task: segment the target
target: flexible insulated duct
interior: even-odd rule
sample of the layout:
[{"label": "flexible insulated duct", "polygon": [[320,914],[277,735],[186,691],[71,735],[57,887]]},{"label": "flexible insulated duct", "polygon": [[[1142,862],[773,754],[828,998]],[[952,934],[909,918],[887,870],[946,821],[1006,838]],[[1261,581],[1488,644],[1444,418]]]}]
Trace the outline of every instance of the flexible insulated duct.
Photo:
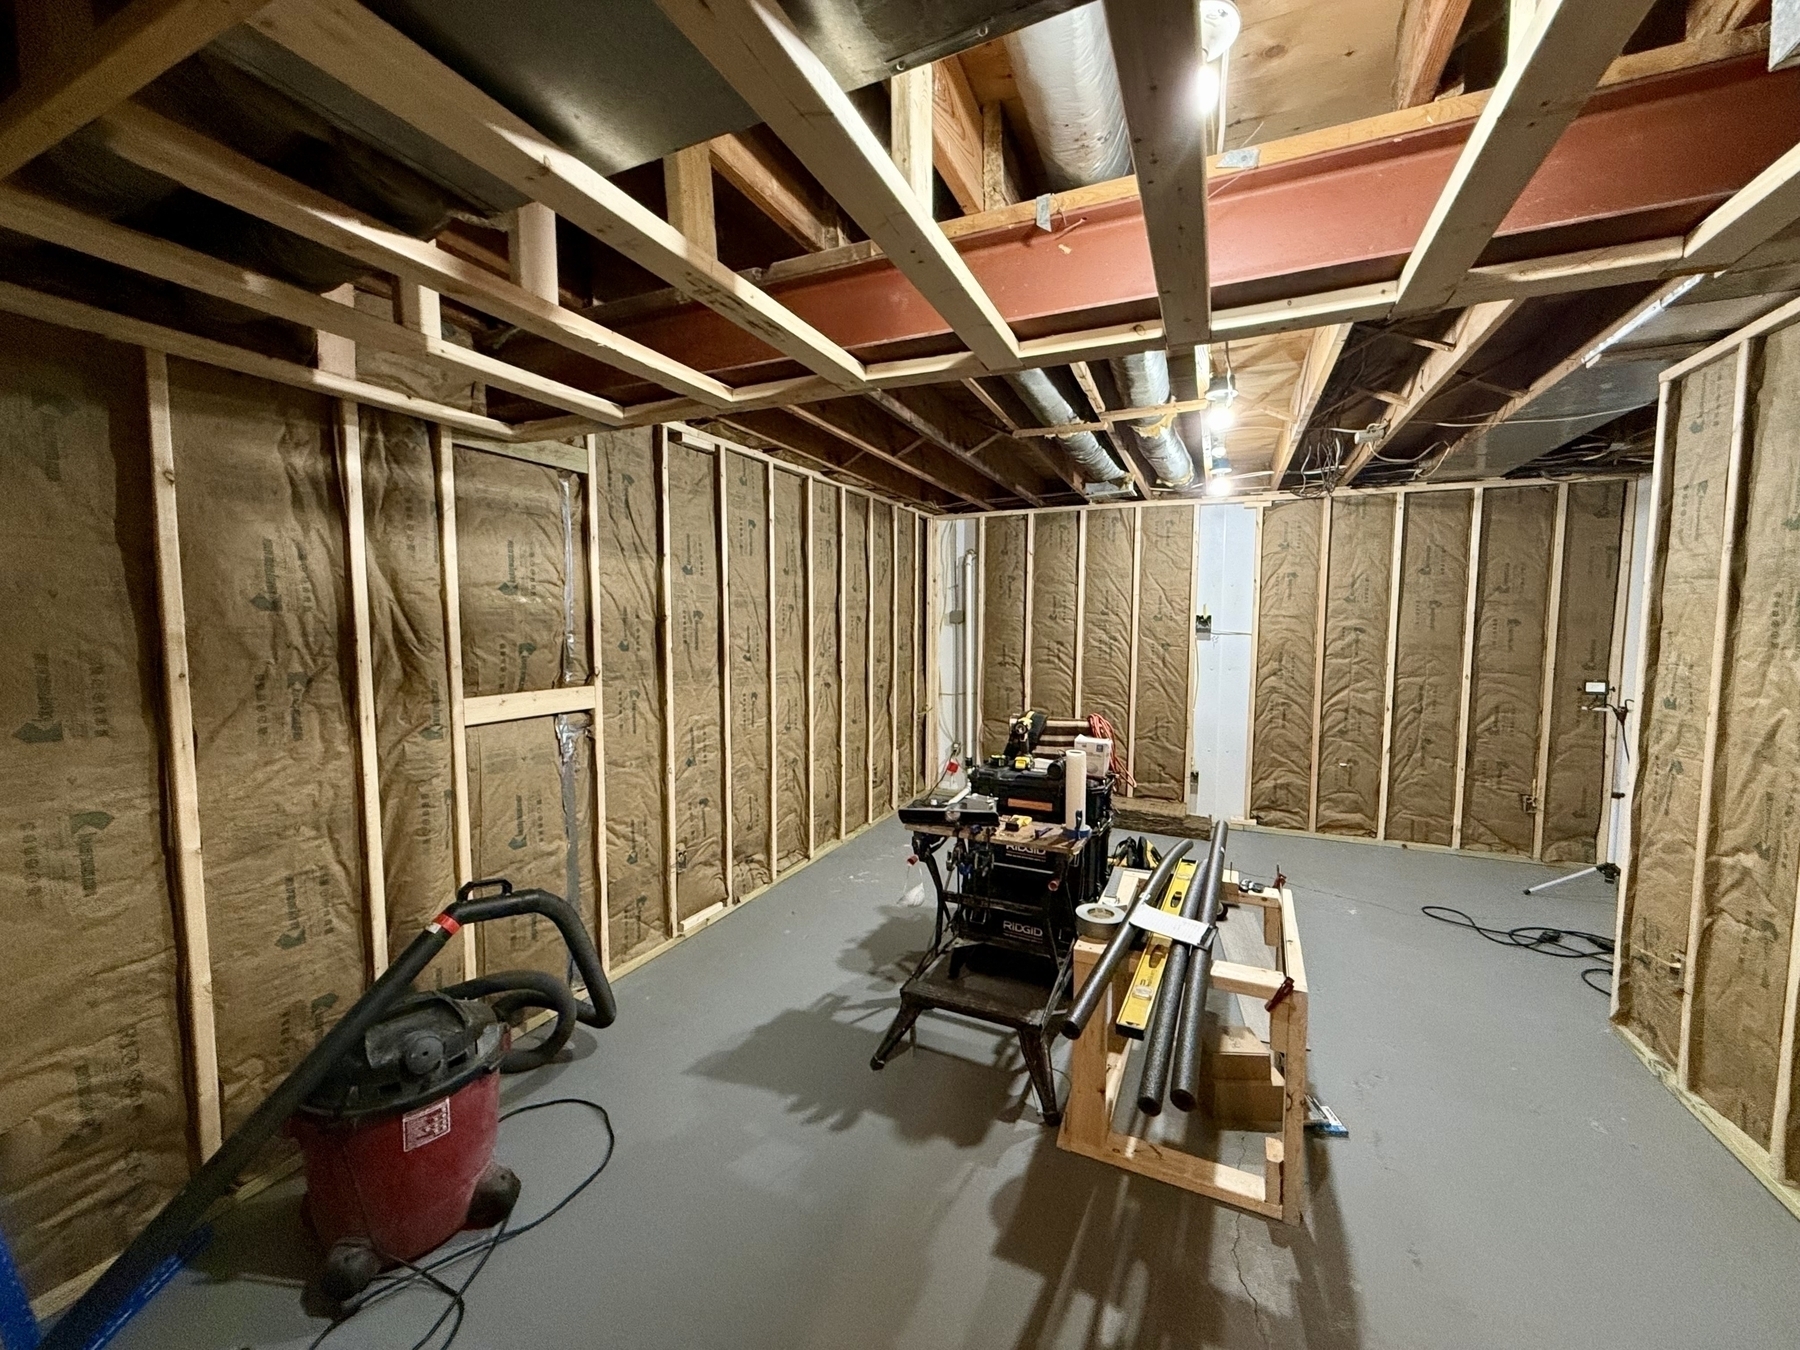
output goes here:
[{"label": "flexible insulated duct", "polygon": [[[1126,175],[1132,171],[1129,136],[1104,11],[1100,3],[1091,3],[1007,35],[1005,42],[1021,100],[1051,188],[1062,191]],[[1133,431],[1162,483],[1174,487],[1188,486],[1194,479],[1193,457],[1177,429],[1148,421],[1133,424]],[[1113,361],[1114,371],[1131,407],[1165,404],[1170,399],[1167,357],[1160,351]],[[1089,460],[1097,456],[1113,468],[1104,481],[1116,481],[1124,476],[1091,433],[1059,440],[1092,479]],[[1038,407],[1032,395],[1016,377],[1012,383],[1048,426],[1082,419],[1069,410],[1068,416],[1053,415]],[[1069,406],[1046,377],[1037,378],[1065,409]]]},{"label": "flexible insulated duct", "polygon": [[1004,39],[1028,122],[1052,190],[1061,191],[1132,173],[1129,137],[1103,5],[1096,1],[1008,34]]},{"label": "flexible insulated duct", "polygon": [[[1161,482],[1172,487],[1185,487],[1194,480],[1194,467],[1191,455],[1183,439],[1170,418],[1150,418],[1131,422],[1132,431]],[[1112,361],[1111,367],[1129,408],[1165,405],[1172,397],[1167,354],[1162,351],[1152,351]]]},{"label": "flexible insulated duct", "polygon": [[[1028,369],[1005,378],[1043,426],[1051,427],[1079,423],[1085,420],[1068,401],[1045,371]],[[1115,482],[1126,478],[1125,472],[1090,431],[1077,431],[1054,439],[1070,455],[1086,479],[1097,482]]]}]

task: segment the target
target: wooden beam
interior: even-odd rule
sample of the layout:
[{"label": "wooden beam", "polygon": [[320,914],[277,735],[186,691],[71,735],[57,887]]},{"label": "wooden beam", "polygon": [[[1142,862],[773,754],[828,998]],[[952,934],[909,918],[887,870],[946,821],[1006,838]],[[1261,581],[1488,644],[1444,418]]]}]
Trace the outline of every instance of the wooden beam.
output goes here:
[{"label": "wooden beam", "polygon": [[1598,5],[1579,0],[1542,0],[1516,59],[1508,62],[1403,270],[1394,312],[1401,315],[1431,312],[1446,306],[1558,139],[1573,120],[1649,8],[1653,0],[1612,0]]},{"label": "wooden beam", "polygon": [[169,773],[169,814],[185,1028],[191,1045],[196,1139],[202,1161],[216,1153],[222,1141],[221,1103],[209,931],[206,904],[187,631],[180,551],[176,469],[166,357],[159,351],[144,352],[150,452],[152,519],[160,638],[165,744]]},{"label": "wooden beam", "polygon": [[852,391],[864,386],[863,364],[806,322],[709,255],[694,248],[677,230],[581,160],[568,153],[353,0],[279,0],[256,16],[252,26],[348,87],[521,192],[827,380]]},{"label": "wooden beam", "polygon": [[905,454],[906,446],[887,434],[892,424],[870,410],[866,412],[867,404],[827,403],[797,406],[789,410],[792,416],[830,433],[860,452],[887,463],[978,508],[987,506],[992,495],[982,480],[974,480],[964,471],[952,472],[949,466],[926,463],[920,454]]},{"label": "wooden beam", "polygon": [[477,266],[365,216],[226,147],[136,105],[126,103],[98,122],[100,142],[123,158],[232,207],[378,269],[439,292],[589,358],[623,369],[711,406],[725,406],[733,392],[721,382],[528,291]]},{"label": "wooden beam", "polygon": [[890,115],[890,151],[894,162],[911,191],[917,205],[927,218],[931,218],[934,190],[933,149],[934,78],[931,66],[923,65],[899,72],[888,80]]},{"label": "wooden beam", "polygon": [[657,0],[660,8],[795,154],[989,369],[1004,370],[1018,363],[1019,345],[1007,324],[849,100],[774,0]]},{"label": "wooden beam", "polygon": [[900,470],[880,459],[850,450],[840,436],[799,418],[788,411],[766,410],[729,414],[719,419],[722,424],[817,466],[827,476],[845,475],[876,491],[903,501],[916,501],[935,508],[946,500],[906,471]]},{"label": "wooden beam", "polygon": [[807,182],[753,140],[745,136],[727,135],[706,143],[713,169],[795,240],[815,252],[840,248],[848,242],[836,209],[815,183]]},{"label": "wooden beam", "polygon": [[584,437],[588,466],[583,482],[585,503],[584,541],[589,597],[589,634],[593,687],[593,709],[590,770],[594,777],[595,929],[603,970],[610,971],[612,961],[610,941],[608,815],[606,782],[604,662],[600,552],[600,475],[598,437],[591,433]]},{"label": "wooden beam", "polygon": [[710,257],[717,257],[717,240],[712,175],[712,154],[706,143],[680,150],[664,157],[662,162],[668,220],[695,249]]},{"label": "wooden beam", "polygon": [[1392,406],[1386,417],[1386,428],[1379,439],[1358,447],[1345,466],[1338,485],[1348,487],[1385,446],[1418,415],[1423,408],[1449,385],[1462,368],[1517,310],[1521,301],[1504,300],[1487,302],[1464,310],[1450,330],[1448,350],[1432,350],[1400,393],[1401,402]]},{"label": "wooden beam", "polygon": [[1730,32],[1746,26],[1762,6],[1763,0],[1688,0],[1685,18],[1685,36],[1689,41]]},{"label": "wooden beam", "polygon": [[981,107],[982,151],[981,176],[982,210],[987,211],[998,209],[1018,201],[1020,193],[1008,159],[1003,108],[996,102]]},{"label": "wooden beam", "polygon": [[933,107],[931,128],[934,166],[964,214],[976,214],[988,206],[984,185],[984,132],[983,111],[977,102],[959,58],[952,56],[933,63]]},{"label": "wooden beam", "polygon": [[521,691],[466,698],[464,702],[464,721],[467,726],[486,725],[573,713],[591,713],[594,709],[594,689],[590,684],[537,690]]},{"label": "wooden beam", "polygon": [[353,400],[504,441],[512,437],[512,428],[500,421],[377,386],[117,314],[0,281],[0,312],[11,313],[253,376],[289,386]]},{"label": "wooden beam", "polygon": [[[984,461],[978,453],[979,446],[970,447],[955,440],[947,429],[888,392],[875,390],[864,396],[867,400],[900,422],[912,432],[981,474],[1011,494],[1034,506],[1044,505],[1044,500],[1013,476],[1004,474]],[[940,416],[947,410],[940,407]]]},{"label": "wooden beam", "polygon": [[1694,270],[1721,270],[1737,262],[1800,217],[1800,145],[1782,155],[1689,232],[1683,247],[1683,264]]},{"label": "wooden beam", "polygon": [[[372,348],[424,360],[444,372],[476,380],[612,425],[624,421],[623,410],[610,400],[442,339],[436,292],[408,281],[397,284],[403,323],[394,323],[287,283],[95,217],[34,194],[0,184],[0,226],[279,318]],[[354,370],[333,369],[332,373],[354,375]]]},{"label": "wooden beam", "polygon": [[[4,179],[256,12],[267,0],[132,0],[101,24],[64,46],[59,60],[24,62],[37,68],[21,71],[22,85],[0,105],[0,179]],[[14,8],[28,13],[37,7],[27,0]],[[20,37],[32,42],[33,29],[25,25]]]},{"label": "wooden beam", "polygon": [[[460,609],[460,580],[453,443],[445,426],[432,423],[430,433],[436,478],[447,689],[451,736],[452,789],[451,794],[455,882],[459,888],[474,879],[471,810],[469,798],[467,732]],[[462,929],[461,957],[464,978],[473,978],[477,972],[478,954],[472,927]]]},{"label": "wooden beam", "polygon": [[1316,328],[1299,376],[1296,382],[1290,418],[1284,426],[1272,461],[1270,484],[1272,490],[1279,491],[1299,442],[1310,422],[1353,325],[1348,322]]},{"label": "wooden beam", "polygon": [[1471,0],[1407,0],[1400,24],[1394,99],[1395,108],[1407,108],[1434,101]]},{"label": "wooden beam", "polygon": [[1734,562],[1737,552],[1741,496],[1749,456],[1747,428],[1755,343],[1745,340],[1739,344],[1735,364],[1732,426],[1715,591],[1715,620],[1711,637],[1698,793],[1699,800],[1691,877],[1689,921],[1681,971],[1682,995],[1676,1075],[1681,1089],[1693,1090],[1693,1024],[1708,898],[1707,875],[1713,831],[1713,807],[1723,695],[1723,683],[1732,617],[1738,611],[1734,599]]},{"label": "wooden beam", "polygon": [[1206,341],[1210,332],[1211,308],[1207,245],[1207,158],[1216,115],[1203,109],[1194,95],[1201,43],[1199,6],[1191,0],[1106,0],[1106,13],[1131,144],[1167,344],[1184,347]]},{"label": "wooden beam", "polygon": [[348,591],[351,608],[352,689],[356,719],[354,734],[358,769],[360,819],[365,877],[364,895],[368,970],[371,979],[378,978],[388,965],[388,929],[370,596],[359,415],[356,403],[341,399],[336,405],[336,427],[339,468],[344,494]]}]

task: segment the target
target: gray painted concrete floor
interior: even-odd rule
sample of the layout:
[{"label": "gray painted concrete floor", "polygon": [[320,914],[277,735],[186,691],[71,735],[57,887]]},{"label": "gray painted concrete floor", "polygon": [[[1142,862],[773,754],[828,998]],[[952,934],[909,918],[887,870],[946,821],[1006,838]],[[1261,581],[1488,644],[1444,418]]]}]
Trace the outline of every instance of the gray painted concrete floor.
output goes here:
[{"label": "gray painted concrete floor", "polygon": [[[860,837],[619,984],[619,1024],[600,1036],[578,1033],[575,1061],[507,1086],[508,1100],[582,1093],[605,1103],[618,1130],[618,1155],[600,1181],[549,1225],[500,1250],[472,1292],[458,1350],[507,1346],[744,1347],[1195,1348],[1792,1347],[1800,1342],[1800,1227],[1642,1067],[1605,1025],[1605,1001],[1578,980],[1579,965],[1506,950],[1419,915],[1420,903],[1451,902],[1501,926],[1540,921],[1610,932],[1612,890],[1591,879],[1530,900],[1520,888],[1553,873],[1531,864],[1248,832],[1234,836],[1233,864],[1265,877],[1279,861],[1295,885],[1313,992],[1312,1075],[1352,1137],[1312,1141],[1306,1227],[1291,1231],[1059,1151],[1030,1104],[1016,1053],[989,1033],[928,1017],[917,1046],[877,1075],[866,1063],[891,1013],[901,960],[928,940],[931,910],[898,903],[913,881],[904,834],[892,821]],[[302,1314],[296,1286],[315,1258],[297,1226],[297,1186],[276,1187],[226,1220],[211,1250],[120,1338],[122,1347],[305,1346],[324,1324]],[[536,1213],[591,1166],[600,1134],[578,1108],[558,1107],[505,1125],[499,1153],[525,1177],[521,1217]],[[409,1294],[341,1329],[326,1346],[409,1346],[427,1328],[442,1298]]]}]

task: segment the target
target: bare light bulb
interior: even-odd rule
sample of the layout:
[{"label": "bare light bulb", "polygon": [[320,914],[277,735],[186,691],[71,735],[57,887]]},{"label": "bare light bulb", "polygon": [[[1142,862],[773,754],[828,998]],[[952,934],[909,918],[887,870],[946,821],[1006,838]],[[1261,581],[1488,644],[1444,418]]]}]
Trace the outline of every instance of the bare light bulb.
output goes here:
[{"label": "bare light bulb", "polygon": [[1209,62],[1200,66],[1196,76],[1194,94],[1195,109],[1200,115],[1209,116],[1215,112],[1220,102],[1221,82],[1217,67]]},{"label": "bare light bulb", "polygon": [[1207,481],[1206,494],[1210,497],[1218,498],[1230,495],[1232,488],[1229,473],[1225,472],[1214,471]]},{"label": "bare light bulb", "polygon": [[1209,430],[1215,432],[1224,432],[1235,424],[1235,413],[1229,404],[1216,404],[1208,409],[1206,415],[1206,423]]}]

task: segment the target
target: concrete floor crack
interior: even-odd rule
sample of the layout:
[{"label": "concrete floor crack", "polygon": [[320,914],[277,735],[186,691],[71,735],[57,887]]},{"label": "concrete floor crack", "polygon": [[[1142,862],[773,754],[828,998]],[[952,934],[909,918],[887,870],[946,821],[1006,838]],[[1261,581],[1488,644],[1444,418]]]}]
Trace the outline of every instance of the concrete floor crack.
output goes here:
[{"label": "concrete floor crack", "polygon": [[1259,1341],[1266,1347],[1272,1345],[1263,1324],[1264,1308],[1247,1281],[1242,1263],[1241,1246],[1243,1216],[1233,1215],[1233,1228],[1232,1258],[1239,1283],[1250,1301]]}]

